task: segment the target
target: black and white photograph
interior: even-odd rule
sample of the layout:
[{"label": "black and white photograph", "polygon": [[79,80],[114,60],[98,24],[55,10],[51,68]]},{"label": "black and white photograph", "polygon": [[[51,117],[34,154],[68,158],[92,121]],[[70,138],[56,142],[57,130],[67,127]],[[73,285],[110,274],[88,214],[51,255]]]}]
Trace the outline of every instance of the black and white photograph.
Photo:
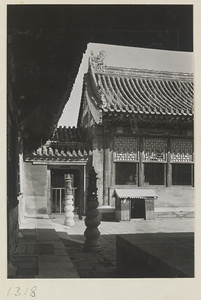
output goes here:
[{"label": "black and white photograph", "polygon": [[[19,283],[25,279],[65,279],[66,285],[69,279],[115,279],[118,285],[122,280],[153,279],[195,279],[195,223],[194,116],[194,15],[193,4],[92,4],[8,4],[6,8],[7,20],[6,30],[7,56],[6,116],[7,186],[7,280],[17,279]],[[6,293],[12,299],[26,292],[18,285],[10,287]],[[38,286],[27,286],[26,295],[36,298]],[[172,296],[166,299],[187,299]]]}]

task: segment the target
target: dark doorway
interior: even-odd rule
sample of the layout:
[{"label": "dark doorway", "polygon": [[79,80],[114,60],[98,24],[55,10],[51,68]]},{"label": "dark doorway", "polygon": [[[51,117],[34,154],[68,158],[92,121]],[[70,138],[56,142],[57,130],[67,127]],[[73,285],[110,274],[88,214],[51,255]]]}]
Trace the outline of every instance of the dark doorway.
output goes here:
[{"label": "dark doorway", "polygon": [[145,219],[145,199],[132,199],[131,202],[131,218],[134,219]]}]

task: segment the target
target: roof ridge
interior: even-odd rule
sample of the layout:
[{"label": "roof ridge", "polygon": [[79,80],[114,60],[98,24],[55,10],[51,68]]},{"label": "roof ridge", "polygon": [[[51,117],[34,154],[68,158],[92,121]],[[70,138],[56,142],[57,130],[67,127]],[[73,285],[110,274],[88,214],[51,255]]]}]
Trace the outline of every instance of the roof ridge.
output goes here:
[{"label": "roof ridge", "polygon": [[[193,73],[144,69],[119,67],[111,66],[106,66],[103,61],[106,55],[103,51],[97,56],[92,55],[92,56],[89,60],[88,78],[100,104],[100,109],[105,112],[130,112],[140,114],[174,115],[193,116]],[[186,91],[181,91],[182,88]]]},{"label": "roof ridge", "polygon": [[106,51],[102,50],[101,50],[97,56],[94,55],[94,51],[91,51],[91,55],[89,58],[89,72],[93,78],[95,85],[97,85],[96,77],[93,75],[98,74],[114,75],[129,76],[138,76],[146,78],[151,76],[153,79],[153,75],[160,78],[161,79],[166,78],[172,79],[189,80],[193,80],[193,73],[189,72],[182,72],[161,70],[147,69],[131,67],[109,66],[106,65],[104,61],[106,57]]},{"label": "roof ridge", "polygon": [[98,74],[124,76],[138,77],[145,78],[164,79],[175,80],[173,79],[188,81],[192,81],[193,79],[193,73],[187,72],[164,71],[160,70],[146,69],[132,68],[120,67],[108,66],[104,66],[104,70],[94,70],[94,73]]}]

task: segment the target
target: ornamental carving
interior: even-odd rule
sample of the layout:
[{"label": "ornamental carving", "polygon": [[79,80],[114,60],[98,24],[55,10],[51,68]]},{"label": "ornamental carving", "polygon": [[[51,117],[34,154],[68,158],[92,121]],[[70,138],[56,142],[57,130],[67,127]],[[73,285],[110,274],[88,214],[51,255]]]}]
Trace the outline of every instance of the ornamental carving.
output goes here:
[{"label": "ornamental carving", "polygon": [[166,153],[167,141],[164,139],[155,138],[151,138],[149,139],[145,139],[143,140],[144,156],[144,161],[151,162],[165,162],[166,160]]},{"label": "ornamental carving", "polygon": [[156,129],[145,129],[147,130],[142,130],[143,134],[146,134],[152,136],[150,135],[155,136],[168,136],[170,132],[168,130]]},{"label": "ornamental carving", "polygon": [[114,149],[114,160],[117,161],[137,161],[138,159],[138,140],[134,138],[124,137],[117,137],[119,138],[115,138]]},{"label": "ornamental carving", "polygon": [[104,72],[104,64],[103,62],[106,56],[106,53],[103,49],[102,52],[101,50],[97,56],[95,56],[93,51],[91,51],[91,63],[92,67],[96,70],[94,71],[100,71]]},{"label": "ornamental carving", "polygon": [[193,162],[193,145],[192,140],[182,139],[172,139],[171,142],[171,162]]}]

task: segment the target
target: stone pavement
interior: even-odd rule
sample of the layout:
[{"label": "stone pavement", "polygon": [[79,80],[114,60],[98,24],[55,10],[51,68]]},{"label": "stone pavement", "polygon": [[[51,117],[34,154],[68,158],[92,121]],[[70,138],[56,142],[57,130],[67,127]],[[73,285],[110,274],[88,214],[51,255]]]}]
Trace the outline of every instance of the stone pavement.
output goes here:
[{"label": "stone pavement", "polygon": [[20,278],[80,278],[66,251],[64,246],[60,238],[55,230],[53,225],[48,218],[41,219],[33,218],[29,218],[24,220],[20,227],[20,234],[17,246],[12,262],[13,266],[16,267],[16,273],[9,277]]},{"label": "stone pavement", "polygon": [[154,221],[136,220],[117,222],[101,222],[99,229],[101,233],[100,239],[102,251],[93,253],[87,253],[82,251],[83,246],[85,239],[84,234],[85,228],[84,220],[79,220],[75,215],[75,225],[71,228],[64,225],[64,215],[51,215],[49,219],[47,215],[41,219],[41,215],[30,218],[25,218],[20,227],[23,237],[19,237],[19,241],[12,263],[17,269],[16,274],[12,277],[17,278],[108,278],[117,278],[119,277],[116,271],[116,234],[123,234],[147,233],[162,232],[194,232],[194,218],[166,218],[158,219]]}]

